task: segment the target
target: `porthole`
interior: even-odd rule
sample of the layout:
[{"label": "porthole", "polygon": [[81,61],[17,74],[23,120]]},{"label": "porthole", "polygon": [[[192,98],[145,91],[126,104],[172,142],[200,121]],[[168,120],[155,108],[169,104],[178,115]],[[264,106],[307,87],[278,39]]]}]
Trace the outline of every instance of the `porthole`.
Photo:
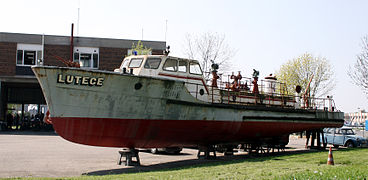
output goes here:
[{"label": "porthole", "polygon": [[204,90],[202,89],[200,89],[199,94],[202,96],[204,94]]},{"label": "porthole", "polygon": [[142,84],[140,83],[136,83],[134,88],[136,89],[134,90],[138,90],[142,88]]}]

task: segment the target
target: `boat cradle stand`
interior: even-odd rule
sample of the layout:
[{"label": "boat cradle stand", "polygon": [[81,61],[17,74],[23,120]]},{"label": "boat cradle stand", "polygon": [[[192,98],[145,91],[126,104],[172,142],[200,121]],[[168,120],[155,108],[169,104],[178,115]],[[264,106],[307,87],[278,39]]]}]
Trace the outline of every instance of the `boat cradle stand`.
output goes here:
[{"label": "boat cradle stand", "polygon": [[[140,166],[139,151],[139,150],[132,148],[125,148],[121,150],[119,150],[119,155],[120,153],[117,163],[119,165],[121,165],[121,163],[124,162],[125,166],[132,166],[137,165],[135,166]],[[135,157],[136,159],[136,161],[133,161],[132,158]],[[123,155],[125,158],[125,159],[123,162],[122,160]]]},{"label": "boat cradle stand", "polygon": [[[200,146],[198,147],[198,151],[197,158],[200,159],[216,159],[216,149],[214,145],[209,145],[207,146]],[[204,152],[204,155],[202,156],[201,157],[201,152]],[[213,156],[210,155],[210,152],[214,153],[213,154]]]},{"label": "boat cradle stand", "polygon": [[[306,143],[305,147],[309,149],[312,149],[325,150],[327,145],[327,142],[325,141],[323,129],[314,129],[316,130],[306,131]],[[310,143],[310,147],[309,144],[309,139],[311,139]],[[317,146],[315,146],[315,142],[316,140]],[[322,143],[321,141],[322,139]]]}]

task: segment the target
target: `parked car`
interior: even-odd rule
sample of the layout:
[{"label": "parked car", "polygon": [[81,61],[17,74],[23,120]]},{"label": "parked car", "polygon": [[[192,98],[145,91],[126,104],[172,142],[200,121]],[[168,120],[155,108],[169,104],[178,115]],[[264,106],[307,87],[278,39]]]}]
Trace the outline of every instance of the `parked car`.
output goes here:
[{"label": "parked car", "polygon": [[180,147],[168,147],[164,148],[151,148],[150,151],[151,153],[156,154],[160,152],[163,152],[171,154],[179,154],[182,150],[182,148]]},{"label": "parked car", "polygon": [[[331,144],[336,148],[340,146],[349,147],[356,147],[367,146],[367,144],[368,140],[361,136],[356,135],[351,127],[343,127],[341,128],[328,128],[324,129],[324,134],[325,142],[327,142],[327,144]],[[320,139],[322,143],[322,138],[320,138]]]}]

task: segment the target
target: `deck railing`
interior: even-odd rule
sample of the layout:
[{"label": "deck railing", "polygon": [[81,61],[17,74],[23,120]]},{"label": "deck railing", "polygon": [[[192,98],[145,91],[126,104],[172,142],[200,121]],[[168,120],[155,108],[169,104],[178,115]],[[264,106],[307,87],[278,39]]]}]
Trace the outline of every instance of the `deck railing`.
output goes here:
[{"label": "deck railing", "polygon": [[200,94],[200,89],[206,89],[205,93],[208,97],[208,102],[216,104],[234,104],[246,106],[254,105],[269,106],[275,106],[285,108],[305,109],[309,109],[329,111],[337,111],[334,100],[330,97],[324,98],[320,98],[304,97],[301,95],[290,95],[287,90],[285,83],[275,82],[277,81],[259,80],[258,83],[258,93],[254,93],[255,86],[252,82],[252,78],[242,78],[242,80],[238,82],[237,87],[233,88],[234,83],[230,82],[230,78],[228,76],[227,81],[219,80],[217,81],[218,87],[211,87],[208,82],[206,85],[202,84],[188,82],[186,83],[196,87],[194,88],[188,89],[195,98],[199,99],[205,94]]}]

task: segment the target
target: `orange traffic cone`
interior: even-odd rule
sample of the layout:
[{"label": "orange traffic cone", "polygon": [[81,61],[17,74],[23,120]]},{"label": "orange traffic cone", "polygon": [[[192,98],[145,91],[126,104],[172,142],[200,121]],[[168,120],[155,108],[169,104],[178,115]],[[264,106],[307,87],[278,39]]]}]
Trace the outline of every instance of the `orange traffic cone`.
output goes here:
[{"label": "orange traffic cone", "polygon": [[328,157],[327,165],[334,165],[333,155],[332,154],[332,149],[330,146]]}]

